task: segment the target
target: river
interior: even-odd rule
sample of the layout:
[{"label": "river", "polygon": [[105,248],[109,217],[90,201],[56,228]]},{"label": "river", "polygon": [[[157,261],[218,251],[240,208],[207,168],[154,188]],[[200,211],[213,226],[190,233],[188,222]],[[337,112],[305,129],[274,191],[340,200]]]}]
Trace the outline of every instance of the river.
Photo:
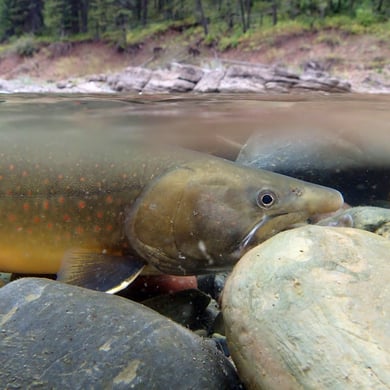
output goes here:
[{"label": "river", "polygon": [[355,95],[351,94],[333,95],[223,95],[219,94],[199,95],[186,94],[182,95],[28,95],[19,94],[0,96],[0,129],[11,129],[15,127],[23,127],[30,130],[43,127],[54,132],[72,129],[82,129],[86,131],[109,132],[114,138],[117,134],[146,135],[152,137],[161,137],[171,141],[183,142],[187,146],[195,147],[206,138],[206,143],[219,136],[241,141],[254,131],[276,132],[300,130],[309,132],[318,131],[342,133],[351,137],[358,137],[369,143],[376,143],[383,137],[390,136],[390,95]]},{"label": "river", "polygon": [[[48,137],[55,137],[57,132],[70,131],[79,131],[90,132],[92,141],[95,137],[107,137],[108,141],[129,142],[144,137],[148,139],[177,144],[184,147],[199,150],[232,159],[236,157],[239,149],[253,132],[261,132],[273,138],[282,133],[297,134],[297,139],[303,134],[335,137],[349,143],[350,147],[356,148],[362,155],[369,154],[379,161],[383,160],[387,173],[390,165],[390,95],[337,94],[327,95],[304,94],[294,95],[225,95],[221,94],[149,95],[31,95],[16,94],[0,96],[0,141],[2,132],[16,129],[26,131],[26,137],[34,137],[34,129],[46,130]],[[389,199],[389,194],[384,194],[384,199]],[[388,181],[388,175],[383,178]],[[385,189],[390,187],[387,183]]]}]

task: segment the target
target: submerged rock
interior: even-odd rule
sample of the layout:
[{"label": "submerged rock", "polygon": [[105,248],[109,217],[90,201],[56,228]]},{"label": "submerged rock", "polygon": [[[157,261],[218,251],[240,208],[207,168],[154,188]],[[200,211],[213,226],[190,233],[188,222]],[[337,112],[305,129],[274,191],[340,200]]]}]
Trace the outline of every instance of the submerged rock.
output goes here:
[{"label": "submerged rock", "polygon": [[10,281],[11,277],[11,274],[9,273],[0,273],[0,287],[6,284]]},{"label": "submerged rock", "polygon": [[318,132],[285,132],[270,135],[262,132],[255,132],[242,148],[236,161],[244,165],[268,170],[337,189],[343,194],[345,201],[351,205],[372,205],[379,201],[389,201],[390,185],[390,148],[388,144],[379,142],[365,145],[360,145],[348,140],[337,134],[326,134]]},{"label": "submerged rock", "polygon": [[220,273],[201,275],[197,276],[198,286],[199,289],[209,295],[217,301],[220,301],[221,294],[223,290],[226,280],[230,272],[222,272]]},{"label": "submerged rock", "polygon": [[371,233],[357,229],[313,226],[309,225],[278,234],[250,251],[239,261],[228,280],[223,295],[223,312],[230,351],[242,379],[249,389],[388,389],[390,385],[390,241]]},{"label": "submerged rock", "polygon": [[210,302],[210,297],[204,293],[197,289],[192,289],[188,290],[184,290],[169,294],[165,294],[150,298],[142,302],[142,304],[150,308],[180,324],[191,329],[195,329],[199,327],[199,320],[205,311]]},{"label": "submerged rock", "polygon": [[340,221],[350,218],[352,222],[352,227],[372,232],[388,238],[390,238],[390,209],[377,207],[362,206],[364,207],[355,207],[342,211],[331,217],[321,220],[317,225],[328,226],[333,224],[338,225]]},{"label": "submerged rock", "polygon": [[11,283],[0,289],[0,359],[2,363],[0,370],[0,382],[4,388],[113,389],[196,389],[215,388],[234,389],[241,388],[234,369],[228,360],[216,348],[213,342],[201,338],[150,309],[122,298],[38,278],[25,278]]}]

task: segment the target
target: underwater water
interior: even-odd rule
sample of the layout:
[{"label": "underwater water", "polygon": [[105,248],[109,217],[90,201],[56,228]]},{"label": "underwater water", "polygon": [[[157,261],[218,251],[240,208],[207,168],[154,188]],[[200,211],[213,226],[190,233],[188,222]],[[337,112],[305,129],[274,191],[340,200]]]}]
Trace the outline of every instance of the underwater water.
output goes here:
[{"label": "underwater water", "polygon": [[[382,95],[171,95],[17,95],[0,96],[0,286],[10,281],[10,274],[54,274],[73,260],[78,278],[58,279],[67,283],[54,283],[45,279],[25,278],[0,289],[0,324],[0,360],[6,363],[0,371],[0,382],[23,389],[33,383],[45,387],[99,388],[113,382],[113,388],[148,383],[177,388],[240,388],[235,370],[221,354],[216,360],[216,347],[170,323],[130,301],[77,288],[73,284],[101,291],[117,292],[127,281],[131,285],[121,295],[140,302],[215,341],[221,350],[230,337],[239,352],[230,351],[241,381],[248,382],[248,366],[259,380],[287,375],[293,385],[312,376],[314,385],[330,383],[337,387],[375,388],[387,382],[386,317],[388,301],[388,240],[378,236],[389,237],[390,201],[390,96]],[[232,312],[228,325],[229,304],[223,313],[224,325],[218,304],[226,274],[177,277],[170,275],[143,275],[131,283],[149,260],[169,261],[168,273],[187,266],[194,275],[205,272],[196,262],[204,259],[208,265],[237,253],[238,268],[253,256],[253,260],[234,280],[238,287],[225,287],[224,296],[231,296],[242,311]],[[249,167],[262,168],[340,190],[348,206],[371,205],[382,207],[348,207],[343,218],[331,220],[343,201],[339,192],[262,171],[256,171],[208,157],[210,153]],[[184,148],[167,148],[169,169],[155,167],[159,152],[168,144]],[[283,232],[321,214],[324,227],[309,225]],[[294,204],[301,204],[302,220],[294,219]],[[278,348],[262,347],[276,334]],[[263,318],[270,319],[270,330],[259,331]],[[256,238],[262,243],[239,258]],[[164,293],[199,287],[172,297]],[[185,165],[187,155],[195,156],[195,165]],[[249,355],[240,372],[240,356]],[[150,142],[152,153],[139,147]],[[242,329],[257,329],[244,337]],[[288,205],[293,193],[291,220]],[[261,359],[252,356],[265,356],[267,372]],[[284,200],[274,194],[288,193]],[[280,370],[285,361],[294,363]],[[212,165],[224,167],[214,172]],[[186,149],[204,152],[190,154]],[[193,347],[199,343],[201,354]]]},{"label": "underwater water", "polygon": [[140,139],[177,145],[234,160],[238,157],[240,163],[275,171],[336,188],[342,191],[347,201],[354,205],[361,204],[388,205],[390,189],[390,95],[270,95],[161,95],[27,95],[4,95],[0,100],[0,133],[16,130],[33,139],[36,131],[44,131],[48,138],[64,132],[90,134],[91,140],[102,138],[107,140],[107,147],[112,147],[115,154],[115,142],[130,144]]}]

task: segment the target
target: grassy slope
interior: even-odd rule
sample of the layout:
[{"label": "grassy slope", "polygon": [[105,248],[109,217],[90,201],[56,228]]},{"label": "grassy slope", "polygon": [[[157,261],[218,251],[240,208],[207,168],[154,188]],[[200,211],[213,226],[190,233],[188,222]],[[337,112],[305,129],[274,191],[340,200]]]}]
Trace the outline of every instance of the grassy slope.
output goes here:
[{"label": "grassy slope", "polygon": [[[156,68],[172,61],[181,61],[211,67],[220,66],[223,60],[236,60],[267,64],[282,63],[292,68],[299,69],[303,63],[309,60],[317,60],[332,73],[358,82],[372,70],[386,76],[388,68],[390,74],[390,24],[372,25],[368,28],[338,19],[333,19],[321,26],[310,27],[296,23],[285,23],[275,28],[266,27],[243,34],[238,30],[227,33],[217,27],[204,39],[201,27],[186,27],[182,30],[176,26],[172,27],[154,25],[147,30],[133,32],[128,35],[129,50],[125,53],[119,53],[112,44],[92,41],[74,42],[70,45],[60,46],[43,42],[39,43],[39,50],[30,57],[22,57],[15,53],[24,43],[20,41],[7,47],[0,47],[0,78],[14,78],[27,76],[47,80],[56,80],[90,74],[114,72],[131,65],[145,65]],[[194,56],[189,53],[190,48],[199,50],[199,55]],[[154,53],[154,48],[163,48],[157,57]]]}]

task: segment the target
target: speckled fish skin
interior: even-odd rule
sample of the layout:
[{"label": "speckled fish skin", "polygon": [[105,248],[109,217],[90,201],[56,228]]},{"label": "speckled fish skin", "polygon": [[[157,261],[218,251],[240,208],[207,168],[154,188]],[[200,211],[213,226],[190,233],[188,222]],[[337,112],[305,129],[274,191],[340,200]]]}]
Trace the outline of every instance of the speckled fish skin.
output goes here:
[{"label": "speckled fish skin", "polygon": [[[56,273],[67,251],[77,248],[91,252],[123,255],[133,252],[163,272],[181,275],[203,273],[231,267],[247,249],[292,224],[306,219],[312,214],[337,210],[344,201],[337,191],[268,172],[239,166],[224,160],[199,153],[156,146],[142,146],[136,143],[113,138],[108,133],[103,136],[70,131],[59,134],[45,130],[32,132],[16,131],[0,131],[0,271],[23,273]],[[276,197],[273,207],[258,207],[258,197],[261,190],[271,191]]]}]

